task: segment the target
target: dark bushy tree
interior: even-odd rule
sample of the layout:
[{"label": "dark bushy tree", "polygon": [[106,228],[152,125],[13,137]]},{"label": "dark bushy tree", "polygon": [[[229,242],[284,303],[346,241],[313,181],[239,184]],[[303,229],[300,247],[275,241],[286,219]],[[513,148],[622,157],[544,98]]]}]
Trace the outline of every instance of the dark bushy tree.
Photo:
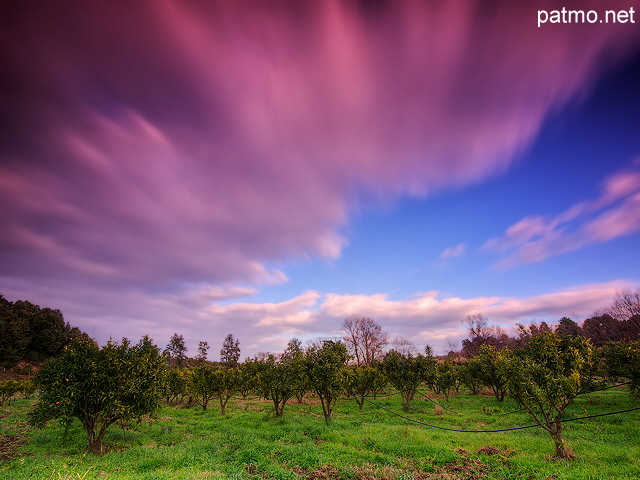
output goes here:
[{"label": "dark bushy tree", "polygon": [[24,359],[40,362],[58,354],[71,338],[83,335],[77,328],[71,328],[69,324],[65,324],[62,313],[58,310],[47,308],[42,308],[27,301],[10,302],[0,295],[0,367],[11,368]]},{"label": "dark bushy tree", "polygon": [[220,351],[220,361],[224,366],[228,368],[232,368],[238,366],[239,362],[240,355],[239,340],[234,340],[233,334],[228,334],[223,343],[222,349]]},{"label": "dark bushy tree", "polygon": [[557,333],[568,336],[573,337],[583,336],[582,328],[574,321],[567,317],[564,317],[560,319],[555,331]]},{"label": "dark bushy tree", "polygon": [[101,453],[103,439],[108,427],[114,423],[132,421],[151,413],[160,405],[165,386],[166,363],[157,348],[146,335],[138,344],[132,346],[126,338],[120,344],[110,341],[101,349],[95,342],[81,338],[73,341],[60,356],[46,363],[36,376],[34,381],[40,390],[38,403],[30,414],[31,422],[40,428],[47,420],[58,419],[67,424],[75,418],[79,419],[87,434],[90,452]]},{"label": "dark bushy tree", "polygon": [[166,357],[170,366],[176,368],[185,368],[187,365],[187,359],[186,355],[187,347],[186,348],[184,337],[175,332],[172,336],[163,353]]}]

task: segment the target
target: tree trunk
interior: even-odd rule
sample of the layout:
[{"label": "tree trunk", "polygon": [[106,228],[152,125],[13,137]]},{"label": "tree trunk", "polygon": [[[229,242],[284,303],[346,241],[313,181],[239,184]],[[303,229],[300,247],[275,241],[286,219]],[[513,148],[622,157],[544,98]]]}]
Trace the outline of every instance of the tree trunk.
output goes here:
[{"label": "tree trunk", "polygon": [[230,398],[230,396],[220,396],[219,398],[221,410],[221,415],[224,416],[225,416],[226,412],[226,407],[227,403]]},{"label": "tree trunk", "polygon": [[89,447],[90,452],[96,454],[102,454],[102,442],[104,437],[106,433],[107,426],[104,422],[101,426],[97,434],[96,434],[95,430],[95,426],[92,422],[88,422],[83,425],[86,431],[87,431]]},{"label": "tree trunk", "polygon": [[575,453],[562,437],[562,424],[557,421],[554,425],[550,432],[551,435],[554,441],[555,447],[556,457],[562,459],[570,460],[576,457]]},{"label": "tree trunk", "polygon": [[329,424],[331,420],[331,400],[329,397],[325,398],[324,396],[320,396],[320,398],[322,406],[326,424]]}]

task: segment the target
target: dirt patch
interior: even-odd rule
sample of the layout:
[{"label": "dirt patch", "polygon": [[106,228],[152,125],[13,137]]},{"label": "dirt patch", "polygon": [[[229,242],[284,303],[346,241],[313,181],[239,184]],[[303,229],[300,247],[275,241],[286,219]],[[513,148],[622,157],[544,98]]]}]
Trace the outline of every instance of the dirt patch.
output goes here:
[{"label": "dirt patch", "polygon": [[479,454],[492,455],[498,455],[508,457],[512,455],[513,451],[506,449],[503,451],[496,447],[488,445],[485,445],[479,449],[477,453]]},{"label": "dirt patch", "polygon": [[410,478],[414,480],[479,480],[486,477],[487,467],[481,461],[465,458],[436,468],[434,472],[425,472],[417,469],[388,466],[367,465],[351,467],[348,472],[342,472],[338,469],[330,465],[324,465],[312,471],[307,471],[299,467],[295,467],[291,470],[298,475],[300,479],[309,480],[339,480],[349,478],[356,478],[360,480],[396,480]]},{"label": "dirt patch", "polygon": [[0,434],[0,461],[8,461],[20,455],[18,451],[20,447],[28,441],[28,436],[21,434]]},{"label": "dirt patch", "polygon": [[322,465],[322,466],[310,472],[308,472],[303,469],[299,467],[293,467],[292,471],[301,476],[300,478],[307,480],[325,479],[330,480],[338,480],[342,478],[339,470],[334,467],[330,465]]},{"label": "dirt patch", "polygon": [[435,474],[429,477],[429,480],[477,480],[485,478],[488,469],[487,466],[478,460],[466,458],[462,458],[454,462],[449,463],[439,468]]}]

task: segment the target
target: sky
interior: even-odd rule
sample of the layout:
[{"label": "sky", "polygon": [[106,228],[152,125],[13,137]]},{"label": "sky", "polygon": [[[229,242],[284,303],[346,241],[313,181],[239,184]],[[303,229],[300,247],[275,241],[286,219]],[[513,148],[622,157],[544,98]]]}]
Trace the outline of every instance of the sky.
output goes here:
[{"label": "sky", "polygon": [[627,11],[628,23],[538,23],[538,12],[563,8],[559,2],[470,1],[466,2],[360,1],[196,1],[72,2],[2,2],[0,15],[0,293],[10,301],[23,300],[63,311],[65,319],[101,342],[126,337],[134,341],[147,333],[162,348],[174,332],[184,336],[189,355],[195,355],[199,341],[209,342],[209,359],[215,361],[227,333],[239,340],[243,359],[259,352],[281,352],[293,336],[305,340],[340,337],[342,321],[351,314],[371,317],[392,337],[409,339],[420,352],[428,345],[442,355],[466,338],[465,316],[479,313],[511,333],[518,323],[555,322],[565,315],[580,322],[611,303],[618,290],[640,288],[640,17],[636,0],[582,1],[579,6],[604,18],[606,10]]}]

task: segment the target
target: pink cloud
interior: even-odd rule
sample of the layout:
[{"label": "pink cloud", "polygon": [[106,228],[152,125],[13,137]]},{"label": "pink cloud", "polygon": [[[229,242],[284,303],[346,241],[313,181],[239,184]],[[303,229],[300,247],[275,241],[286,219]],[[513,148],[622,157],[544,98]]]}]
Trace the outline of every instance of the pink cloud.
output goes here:
[{"label": "pink cloud", "polygon": [[554,217],[527,217],[508,228],[503,236],[489,240],[485,245],[484,249],[506,255],[495,265],[499,269],[508,269],[518,265],[540,262],[552,256],[562,254],[636,233],[640,231],[640,164],[637,160],[630,167],[615,173],[604,180],[600,195],[595,199],[580,202]]},{"label": "pink cloud", "polygon": [[[266,7],[255,4],[158,2],[133,5],[115,2],[88,7],[81,3],[67,7],[40,5],[41,11],[15,9],[24,20],[7,28],[2,41],[8,53],[3,70],[6,85],[15,85],[13,100],[2,105],[4,118],[11,118],[11,133],[3,142],[0,175],[13,185],[0,191],[4,232],[1,245],[3,270],[21,276],[30,257],[40,259],[33,267],[44,279],[64,269],[68,277],[83,276],[90,270],[96,282],[158,283],[259,281],[279,275],[261,265],[307,256],[336,258],[347,241],[342,232],[360,199],[418,195],[475,182],[503,171],[534,138],[546,116],[593,83],[602,57],[615,50],[623,54],[638,32],[621,25],[537,30],[532,8],[512,2],[497,4],[489,16],[480,2],[462,4],[396,3],[373,13],[351,4],[331,1]],[[599,2],[586,2],[584,8],[597,7]]]},{"label": "pink cloud", "polygon": [[[137,339],[149,332],[158,345],[165,346],[171,335],[176,332],[185,336],[190,355],[195,353],[199,340],[207,341],[211,347],[209,358],[216,359],[224,337],[230,333],[239,339],[243,358],[262,351],[281,352],[292,337],[304,340],[339,337],[343,335],[340,329],[345,317],[356,314],[372,317],[391,335],[410,339],[420,351],[428,344],[439,354],[447,353],[449,341],[458,343],[468,335],[463,320],[467,315],[481,313],[494,325],[498,325],[514,335],[516,324],[545,321],[552,323],[566,315],[579,322],[610,304],[617,291],[631,286],[626,280],[606,283],[581,285],[531,297],[469,297],[447,296],[435,291],[418,293],[411,297],[393,300],[384,294],[370,295],[342,295],[307,291],[279,302],[260,302],[241,299],[252,294],[241,287],[228,285],[225,291],[202,285],[192,287],[183,294],[172,295],[130,289],[118,292],[116,303],[112,292],[85,285],[72,292],[63,286],[39,287],[32,294],[45,305],[62,309],[66,319],[75,318],[73,323],[104,343],[111,337]],[[20,284],[2,293],[13,301]],[[228,300],[224,304],[218,303],[222,296]]]},{"label": "pink cloud", "polygon": [[[43,304],[64,308],[73,323],[104,335],[139,335],[153,330],[161,338],[186,328],[198,339],[235,321],[256,348],[275,349],[260,340],[268,328],[310,335],[314,329],[330,334],[313,309],[319,299],[308,293],[289,303],[256,306],[226,303],[256,293],[255,285],[288,281],[279,266],[294,259],[338,257],[348,242],[345,233],[351,213],[367,202],[392,201],[404,195],[422,196],[480,181],[505,171],[534,139],[548,115],[586,92],[602,71],[602,58],[619,60],[637,44],[640,32],[631,25],[573,25],[569,28],[536,29],[534,8],[521,2],[444,2],[390,2],[375,8],[359,3],[330,1],[265,4],[258,2],[114,2],[16,3],[7,10],[1,31],[0,168],[0,291],[15,298],[42,299]],[[396,304],[384,298],[361,298],[361,306],[374,305],[382,315],[392,307],[411,316],[433,302],[433,309],[459,313],[488,305],[486,300],[433,299],[426,297]],[[587,232],[628,232],[637,224],[602,208]],[[562,238],[556,226],[542,220],[519,226],[508,239],[550,239],[548,231]],[[628,178],[611,182],[607,193],[631,209]],[[538,242],[536,259],[556,248]],[[323,303],[337,309],[346,300],[329,298]],[[624,1],[610,1],[606,8],[629,8]],[[581,8],[601,8],[601,1],[585,1]]]}]

